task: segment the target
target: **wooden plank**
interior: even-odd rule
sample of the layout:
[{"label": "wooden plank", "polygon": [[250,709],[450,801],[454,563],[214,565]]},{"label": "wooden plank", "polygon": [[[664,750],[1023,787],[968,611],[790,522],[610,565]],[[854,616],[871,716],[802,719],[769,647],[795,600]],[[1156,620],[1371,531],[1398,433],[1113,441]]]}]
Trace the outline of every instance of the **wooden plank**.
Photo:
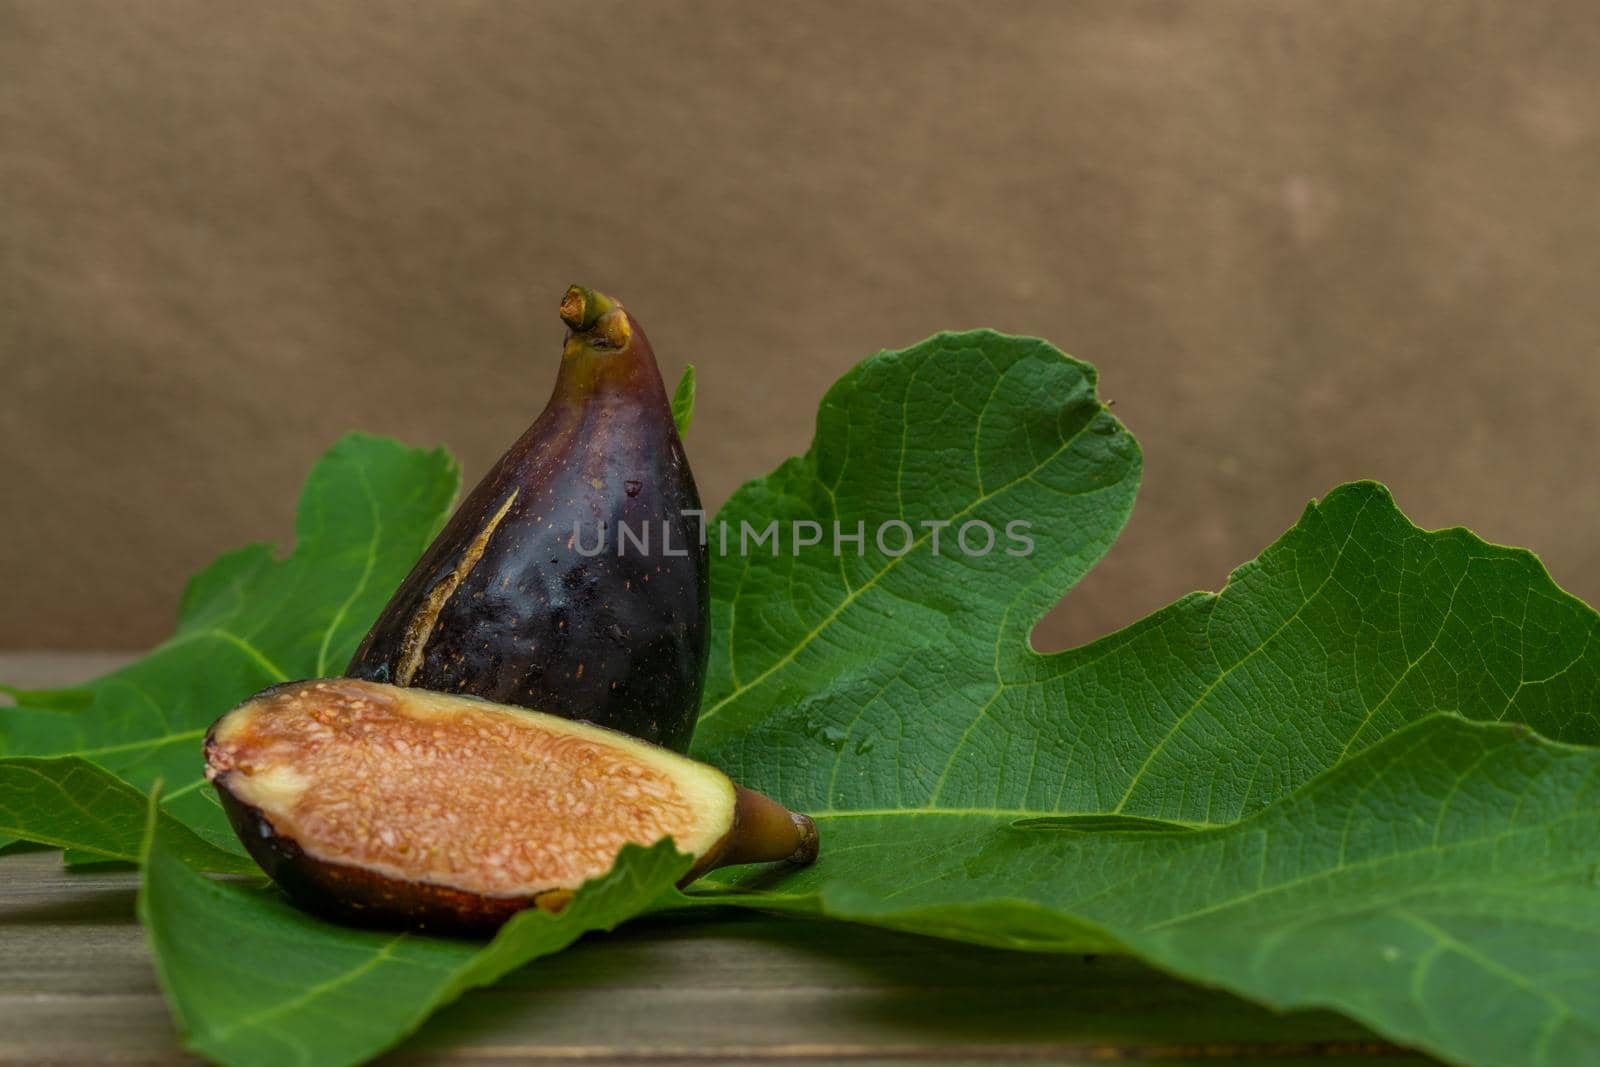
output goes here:
[{"label": "wooden plank", "polygon": [[[136,654],[127,652],[76,652],[44,651],[34,652],[0,651],[0,682],[24,689],[56,687],[75,685],[121,667],[133,659]],[[7,698],[0,696],[0,702],[10,703]]]},{"label": "wooden plank", "polygon": [[0,856],[0,1063],[169,1064],[193,1062],[181,1051],[165,1009],[134,912],[135,874],[125,871],[78,874],[66,872],[56,851],[42,851]]},{"label": "wooden plank", "polygon": [[[1272,1014],[1227,995],[1171,979],[1127,959],[1062,957],[984,949],[865,928],[735,913],[721,916],[666,917],[636,922],[610,935],[591,936],[563,955],[540,961],[443,1010],[386,1062],[401,1064],[597,1063],[932,1064],[1154,1062],[1168,1064],[1426,1063],[1384,1045],[1353,1024],[1327,1013]],[[172,1031],[134,914],[136,877],[126,870],[65,872],[56,853],[39,851],[0,856],[0,1064],[189,1064]],[[78,680],[71,657],[30,660],[0,655],[0,676],[31,686]]]}]

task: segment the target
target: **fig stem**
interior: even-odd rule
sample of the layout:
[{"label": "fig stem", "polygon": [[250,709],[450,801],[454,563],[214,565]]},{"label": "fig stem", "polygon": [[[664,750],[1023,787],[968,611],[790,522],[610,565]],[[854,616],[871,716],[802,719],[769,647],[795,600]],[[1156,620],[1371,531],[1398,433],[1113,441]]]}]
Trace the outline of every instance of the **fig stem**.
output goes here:
[{"label": "fig stem", "polygon": [[604,314],[618,306],[615,301],[587,287],[572,284],[567,290],[560,305],[560,318],[575,333],[590,330]]},{"label": "fig stem", "polygon": [[741,786],[736,786],[736,806],[732,837],[726,850],[718,859],[718,866],[781,861],[808,865],[816,859],[818,852],[818,832],[814,821],[808,816],[793,812],[766,796]]}]

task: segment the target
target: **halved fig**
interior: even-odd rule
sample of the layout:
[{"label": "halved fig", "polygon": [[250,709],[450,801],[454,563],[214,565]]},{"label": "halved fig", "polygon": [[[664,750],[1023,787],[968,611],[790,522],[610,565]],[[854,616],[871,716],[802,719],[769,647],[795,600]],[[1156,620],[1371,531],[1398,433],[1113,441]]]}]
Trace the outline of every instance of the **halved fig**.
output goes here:
[{"label": "halved fig", "polygon": [[818,840],[813,821],[732,782],[717,769],[610,729],[482,700],[353,679],[324,679],[281,684],[264,691],[219,718],[205,737],[206,772],[244,845],[271,877],[300,905],[346,922],[459,932],[490,930],[529,905],[558,910],[582,883],[609,870],[626,842],[648,845],[667,837],[697,860],[683,884],[717,866],[783,860],[804,864],[816,858]]}]

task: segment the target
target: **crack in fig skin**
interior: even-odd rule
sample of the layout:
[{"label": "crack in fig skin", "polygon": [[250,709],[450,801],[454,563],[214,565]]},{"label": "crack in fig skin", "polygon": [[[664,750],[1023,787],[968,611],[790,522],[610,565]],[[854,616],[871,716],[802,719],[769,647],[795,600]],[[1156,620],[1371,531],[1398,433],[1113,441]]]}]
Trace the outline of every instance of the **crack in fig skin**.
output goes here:
[{"label": "crack in fig skin", "polygon": [[425,647],[437,624],[439,613],[480,560],[491,538],[520,493],[520,489],[515,489],[468,545],[454,568],[433,587],[407,625],[400,651],[395,682],[401,686],[410,685],[423,658]]},{"label": "crack in fig skin", "polygon": [[215,785],[235,830],[252,855],[299,905],[345,922],[463,932],[487,931],[529,905],[557,911],[584,882],[610,870],[624,844],[650,845],[667,837],[697,860],[682,885],[717,865],[781,860],[809,863],[816,855],[816,826],[760,794],[735,786],[716,769],[616,732],[488,702],[350,679],[326,679],[275,685],[220,718],[205,738],[206,775]]},{"label": "crack in fig skin", "polygon": [[[702,692],[709,642],[708,552],[693,514],[702,508],[649,341],[635,320],[614,303],[594,295],[606,310],[583,331],[569,335],[553,395],[542,413],[471,492],[391,599],[353,657],[346,673],[356,677],[478,697],[605,725],[679,751],[687,750]],[[649,532],[650,552],[618,554],[619,525]],[[607,548],[596,556],[579,553],[577,538],[590,550],[603,532]],[[435,605],[434,594],[459,573],[455,587]],[[512,492],[491,539],[482,536]],[[588,305],[573,307],[574,322],[586,322]],[[482,556],[469,563],[474,544]]]}]

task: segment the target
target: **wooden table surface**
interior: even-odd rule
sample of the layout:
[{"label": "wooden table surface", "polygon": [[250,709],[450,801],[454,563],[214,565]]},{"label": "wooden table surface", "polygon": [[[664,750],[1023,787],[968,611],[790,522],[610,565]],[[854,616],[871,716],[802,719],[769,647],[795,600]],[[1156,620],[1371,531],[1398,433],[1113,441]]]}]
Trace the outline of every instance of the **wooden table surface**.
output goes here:
[{"label": "wooden table surface", "polygon": [[[1166,1064],[1424,1064],[1428,1061],[1389,1048],[1349,1022],[1324,1012],[1274,1015],[1230,996],[1179,982],[1126,959],[1050,956],[983,949],[866,928],[742,914],[642,920],[538,962],[444,1009],[385,1063],[724,1063],[979,1064],[1018,1061],[1072,1064],[1151,1061]],[[171,1027],[134,913],[136,876],[127,870],[66,871],[53,851],[0,855],[0,1064],[161,1064],[190,1062]],[[0,679],[26,687],[78,682],[121,661],[119,656],[2,653]]]}]

